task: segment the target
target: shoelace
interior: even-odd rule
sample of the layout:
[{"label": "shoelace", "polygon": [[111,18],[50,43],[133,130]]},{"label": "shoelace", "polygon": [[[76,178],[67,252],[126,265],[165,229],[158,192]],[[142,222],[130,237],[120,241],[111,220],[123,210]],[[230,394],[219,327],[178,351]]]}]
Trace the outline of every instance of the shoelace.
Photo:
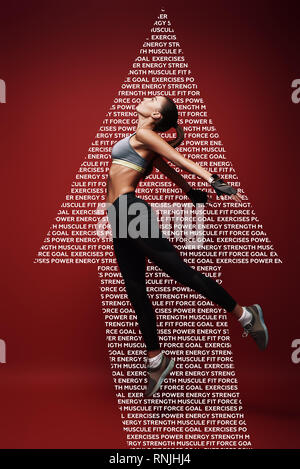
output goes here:
[{"label": "shoelace", "polygon": [[256,331],[255,332],[253,331],[245,331],[242,333],[242,337],[246,337],[250,334],[253,338],[257,337],[258,335]]},{"label": "shoelace", "polygon": [[249,334],[253,337],[255,337],[257,335],[256,332],[251,331],[252,328],[254,324],[254,318],[250,321],[251,322],[244,327],[244,332],[242,333],[242,337],[246,338]]}]

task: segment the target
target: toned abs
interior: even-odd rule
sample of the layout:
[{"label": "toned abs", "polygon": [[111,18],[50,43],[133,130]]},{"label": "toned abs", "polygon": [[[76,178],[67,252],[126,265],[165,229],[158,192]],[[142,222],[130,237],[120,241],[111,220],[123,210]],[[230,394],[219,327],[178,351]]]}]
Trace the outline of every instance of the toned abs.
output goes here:
[{"label": "toned abs", "polygon": [[[106,200],[107,203],[112,203],[122,194],[131,191],[135,190],[143,174],[133,169],[123,166],[112,164],[109,170],[107,181],[107,185]],[[136,140],[135,136],[131,136],[130,143],[134,150],[139,153],[140,156],[150,161],[154,158],[155,153],[143,147],[141,143]]]}]

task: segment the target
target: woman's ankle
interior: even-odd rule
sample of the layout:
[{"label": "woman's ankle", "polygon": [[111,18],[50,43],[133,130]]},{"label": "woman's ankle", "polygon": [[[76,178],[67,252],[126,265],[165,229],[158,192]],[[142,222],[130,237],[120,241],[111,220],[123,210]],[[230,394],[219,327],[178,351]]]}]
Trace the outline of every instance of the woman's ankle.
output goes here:
[{"label": "woman's ankle", "polygon": [[148,351],[147,354],[148,358],[153,358],[161,353],[161,350],[160,349],[156,349],[158,350]]},{"label": "woman's ankle", "polygon": [[243,307],[238,304],[236,304],[235,308],[230,312],[238,319],[242,316],[243,312]]}]

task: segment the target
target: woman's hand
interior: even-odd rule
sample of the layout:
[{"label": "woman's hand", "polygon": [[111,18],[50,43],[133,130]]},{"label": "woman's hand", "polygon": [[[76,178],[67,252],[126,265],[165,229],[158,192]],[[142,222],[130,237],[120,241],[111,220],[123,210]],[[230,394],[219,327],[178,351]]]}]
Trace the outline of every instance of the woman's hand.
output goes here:
[{"label": "woman's hand", "polygon": [[235,194],[233,194],[229,197],[232,199],[236,201],[237,202],[242,202],[242,198],[240,196],[238,192]]},{"label": "woman's hand", "polygon": [[205,204],[209,201],[209,197],[207,193],[207,192],[191,188],[186,194],[190,199],[195,207],[197,203],[201,203]]},{"label": "woman's hand", "polygon": [[232,187],[228,184],[216,174],[212,175],[213,180],[211,183],[211,185],[214,189],[218,197],[219,197],[223,195],[227,195],[234,200],[238,202],[241,202],[242,200],[236,189]]}]

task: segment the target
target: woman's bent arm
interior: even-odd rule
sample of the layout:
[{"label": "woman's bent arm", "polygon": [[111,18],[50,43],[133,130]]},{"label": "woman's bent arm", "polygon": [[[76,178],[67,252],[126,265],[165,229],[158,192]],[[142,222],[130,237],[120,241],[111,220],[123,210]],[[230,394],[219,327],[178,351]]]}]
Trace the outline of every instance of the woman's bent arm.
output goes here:
[{"label": "woman's bent arm", "polygon": [[186,193],[187,192],[191,189],[191,187],[185,179],[175,170],[161,157],[158,156],[154,158],[153,165],[154,166],[158,169],[170,179],[179,187]]},{"label": "woman's bent arm", "polygon": [[155,132],[149,129],[141,129],[136,132],[136,137],[139,141],[143,143],[151,150],[167,159],[172,162],[177,166],[182,169],[188,172],[195,174],[203,179],[208,182],[213,175],[196,163],[185,157],[179,152],[170,145],[162,138]]}]

